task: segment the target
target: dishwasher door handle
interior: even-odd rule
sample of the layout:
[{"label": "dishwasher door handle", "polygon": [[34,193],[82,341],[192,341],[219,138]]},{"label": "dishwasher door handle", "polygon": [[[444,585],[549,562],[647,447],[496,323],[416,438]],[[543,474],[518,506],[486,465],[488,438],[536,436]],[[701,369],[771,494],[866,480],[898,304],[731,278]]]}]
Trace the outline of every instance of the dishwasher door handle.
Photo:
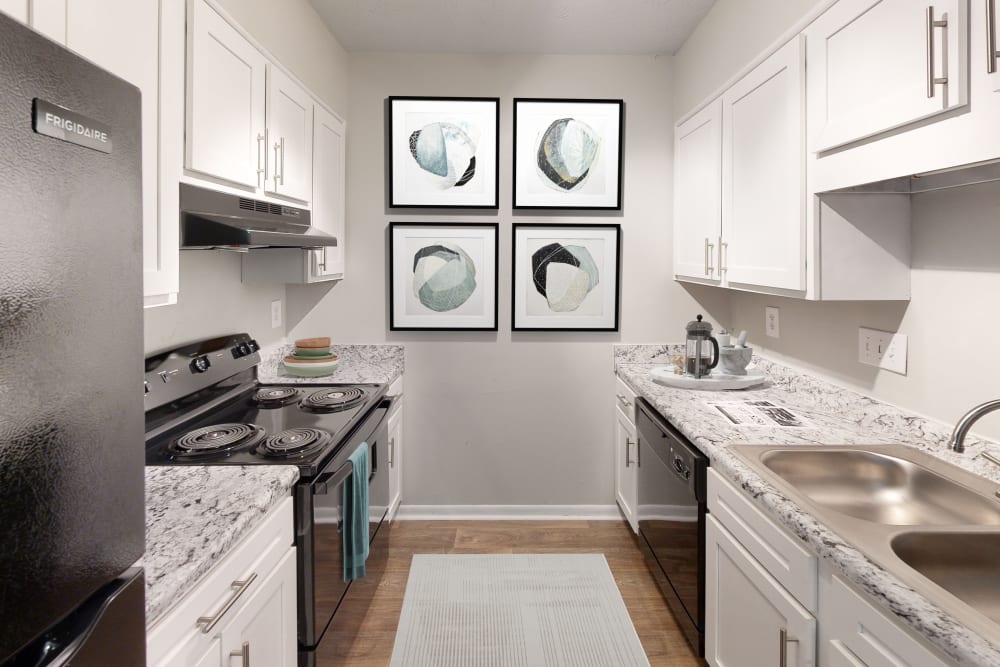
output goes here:
[{"label": "dishwasher door handle", "polygon": [[690,468],[686,465],[681,457],[674,455],[672,463],[672,468],[677,476],[686,481],[690,480],[691,474]]}]

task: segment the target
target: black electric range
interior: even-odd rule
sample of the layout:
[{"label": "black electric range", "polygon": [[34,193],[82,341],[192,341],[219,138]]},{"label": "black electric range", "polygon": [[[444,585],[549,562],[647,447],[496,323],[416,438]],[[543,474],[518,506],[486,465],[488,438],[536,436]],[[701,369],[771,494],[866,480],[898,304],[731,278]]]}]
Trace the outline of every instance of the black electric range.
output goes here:
[{"label": "black electric range", "polygon": [[[336,636],[327,647],[345,641],[356,632],[353,619],[364,617],[358,607],[368,604],[387,561],[389,525],[385,520],[389,503],[387,417],[391,401],[385,397],[385,384],[263,384],[258,382],[259,346],[248,334],[236,334],[188,344],[147,358],[145,377],[146,425],[146,464],[154,466],[229,465],[296,465],[300,476],[293,491],[297,569],[299,666],[314,667],[325,649],[320,644],[324,636]],[[349,457],[363,443],[369,447],[369,555],[366,575],[361,581],[342,578],[342,486],[354,475]],[[350,607],[353,613],[339,613]]]},{"label": "black electric range", "polygon": [[300,478],[314,478],[322,466],[342,446],[346,437],[384,396],[385,385],[293,384],[259,384],[255,369],[260,360],[258,344],[245,333],[193,343],[146,359],[146,465],[241,465],[278,464],[299,466]]}]

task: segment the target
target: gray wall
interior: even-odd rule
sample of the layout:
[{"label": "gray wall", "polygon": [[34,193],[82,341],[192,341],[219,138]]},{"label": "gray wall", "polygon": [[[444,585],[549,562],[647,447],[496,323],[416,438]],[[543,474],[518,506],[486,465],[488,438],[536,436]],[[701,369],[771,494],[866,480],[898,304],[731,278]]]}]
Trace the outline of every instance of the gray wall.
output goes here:
[{"label": "gray wall", "polygon": [[[1000,330],[1000,309],[996,308],[1000,281],[1000,184],[987,184],[913,196],[912,203],[912,298],[908,303],[886,302],[820,303],[734,292],[728,295],[732,316],[726,321],[733,329],[746,328],[757,348],[895,404],[950,423],[975,403],[999,396],[1000,356],[987,352],[993,333]],[[680,117],[723,84],[822,0],[719,0],[674,58],[675,117]],[[902,332],[909,336],[909,368],[906,377],[857,363],[857,330],[859,326]],[[781,339],[764,337],[764,308],[768,305],[780,307]],[[985,436],[1000,437],[1000,415],[984,418],[977,430]]]},{"label": "gray wall", "polygon": [[[699,311],[711,317],[729,312],[726,296],[707,288],[698,291],[709,308],[699,307],[687,290],[669,280],[672,140],[669,58],[615,57],[351,54],[348,130],[348,186],[347,279],[338,285],[288,288],[289,338],[329,335],[342,342],[393,342],[406,344],[406,372],[404,502],[417,505],[574,504],[612,504],[613,385],[611,343],[674,340],[683,336],[683,325]],[[389,95],[497,96],[501,98],[500,212],[427,215],[385,209],[384,102]],[[576,217],[511,215],[512,97],[622,97],[626,104],[624,212],[620,215]],[[386,229],[389,220],[483,220],[500,222],[499,333],[389,333],[386,312]],[[622,334],[512,333],[510,329],[511,221],[527,222],[621,222],[623,230]]]},{"label": "gray wall", "polygon": [[[264,345],[284,337],[285,327],[271,328],[270,311],[272,301],[285,298],[285,285],[245,286],[240,282],[240,260],[233,252],[197,250],[180,252],[180,292],[177,305],[146,309],[145,314],[145,349],[147,353],[208,336],[244,331],[250,332]],[[222,7],[249,33],[318,96],[339,113],[346,114],[348,91],[348,56],[328,30],[307,0],[284,0],[280,2],[261,2],[257,0],[219,0]]]}]

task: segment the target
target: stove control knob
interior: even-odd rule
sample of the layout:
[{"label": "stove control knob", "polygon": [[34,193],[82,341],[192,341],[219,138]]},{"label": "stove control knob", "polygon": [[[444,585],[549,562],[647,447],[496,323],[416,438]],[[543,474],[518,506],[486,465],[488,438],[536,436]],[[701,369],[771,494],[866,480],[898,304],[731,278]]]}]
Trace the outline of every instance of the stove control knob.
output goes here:
[{"label": "stove control knob", "polygon": [[252,353],[252,351],[248,343],[244,342],[239,344],[240,356],[246,356]]},{"label": "stove control knob", "polygon": [[231,348],[231,352],[234,359],[238,359],[245,355],[241,348],[241,345],[237,345]]},{"label": "stove control knob", "polygon": [[249,341],[248,346],[251,353],[259,351],[260,347],[256,340],[253,339]]},{"label": "stove control knob", "polygon": [[199,356],[191,361],[190,368],[193,373],[201,373],[205,372],[210,368],[211,364],[207,356]]}]

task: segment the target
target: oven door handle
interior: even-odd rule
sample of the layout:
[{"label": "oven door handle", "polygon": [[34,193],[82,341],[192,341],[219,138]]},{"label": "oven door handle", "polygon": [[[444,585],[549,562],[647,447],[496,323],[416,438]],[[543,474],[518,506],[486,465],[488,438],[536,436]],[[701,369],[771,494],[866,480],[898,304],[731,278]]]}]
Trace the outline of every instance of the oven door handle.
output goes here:
[{"label": "oven door handle", "polygon": [[353,474],[353,463],[347,462],[334,472],[327,473],[322,475],[317,478],[313,485],[314,491],[314,495],[324,495],[328,493],[328,489],[331,485],[335,488]]}]

